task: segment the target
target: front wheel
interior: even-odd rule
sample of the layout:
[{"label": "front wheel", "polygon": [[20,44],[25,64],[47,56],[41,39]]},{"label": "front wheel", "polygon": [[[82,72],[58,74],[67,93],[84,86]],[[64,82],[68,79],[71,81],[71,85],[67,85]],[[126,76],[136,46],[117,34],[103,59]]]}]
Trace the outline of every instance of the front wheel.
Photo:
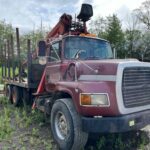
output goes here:
[{"label": "front wheel", "polygon": [[61,150],[73,150],[82,149],[85,145],[87,141],[88,137],[88,134],[82,131],[81,128],[81,120],[79,115],[76,111],[72,103],[72,100],[70,99],[60,99],[55,102],[52,108],[51,115],[51,130],[54,138],[58,145]]}]

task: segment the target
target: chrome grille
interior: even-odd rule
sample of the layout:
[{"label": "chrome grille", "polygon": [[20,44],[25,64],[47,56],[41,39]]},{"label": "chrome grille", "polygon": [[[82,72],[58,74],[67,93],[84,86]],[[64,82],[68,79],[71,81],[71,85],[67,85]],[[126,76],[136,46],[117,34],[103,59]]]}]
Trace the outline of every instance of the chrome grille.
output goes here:
[{"label": "chrome grille", "polygon": [[123,98],[124,104],[126,108],[130,108],[135,107],[142,106],[150,104],[150,67],[126,67],[123,72],[122,89]]}]

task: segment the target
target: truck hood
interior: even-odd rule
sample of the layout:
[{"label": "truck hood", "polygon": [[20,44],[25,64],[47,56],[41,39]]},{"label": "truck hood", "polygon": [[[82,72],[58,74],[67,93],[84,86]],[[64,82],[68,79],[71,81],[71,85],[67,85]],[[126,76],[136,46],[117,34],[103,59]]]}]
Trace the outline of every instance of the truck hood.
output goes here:
[{"label": "truck hood", "polygon": [[137,62],[141,63],[138,60],[134,59],[110,59],[108,60],[88,60],[82,61],[78,60],[76,64],[77,72],[77,76],[79,80],[84,80],[83,75],[87,77],[88,74],[88,76],[90,75],[94,75],[93,78],[97,76],[98,75],[107,76],[105,75],[110,75],[115,76],[117,73],[117,69],[119,64],[124,63],[133,63]]}]

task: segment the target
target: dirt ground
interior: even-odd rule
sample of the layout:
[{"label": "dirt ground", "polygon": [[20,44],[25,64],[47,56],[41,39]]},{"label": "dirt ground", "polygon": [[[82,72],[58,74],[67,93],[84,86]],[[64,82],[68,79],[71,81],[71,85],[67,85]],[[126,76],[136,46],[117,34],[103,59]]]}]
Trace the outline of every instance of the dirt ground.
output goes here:
[{"label": "dirt ground", "polygon": [[[45,122],[44,116],[42,113],[38,112],[29,112],[25,110],[22,108],[15,108],[11,105],[4,102],[5,101],[0,101],[0,116],[4,115],[3,116],[3,118],[0,118],[0,150],[58,150],[58,148],[51,135],[50,127],[50,123],[49,122]],[[140,133],[132,134],[128,134],[117,135],[113,135],[109,136],[101,135],[100,136],[99,140],[95,141],[95,139],[90,139],[87,144],[85,148],[85,150],[99,150],[97,149],[106,150],[125,150],[128,148],[128,150],[150,150],[150,126],[145,127]],[[6,137],[5,135],[3,139],[3,134],[2,130],[8,129],[4,132],[7,136]],[[1,122],[5,122],[4,127],[3,126]],[[124,145],[128,145],[128,147],[127,147]],[[109,139],[111,136],[111,140]]]}]

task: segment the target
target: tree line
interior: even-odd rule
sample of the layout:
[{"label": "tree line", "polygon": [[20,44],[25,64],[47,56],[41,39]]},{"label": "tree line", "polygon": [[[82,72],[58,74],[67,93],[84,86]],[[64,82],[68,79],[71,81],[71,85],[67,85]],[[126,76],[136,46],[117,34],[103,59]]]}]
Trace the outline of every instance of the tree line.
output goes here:
[{"label": "tree line", "polygon": [[110,16],[105,17],[105,18],[100,16],[90,22],[90,32],[95,33],[98,37],[106,39],[109,41],[113,49],[116,49],[117,54],[117,58],[136,58],[143,61],[150,61],[150,0],[147,0],[142,3],[140,7],[132,11],[132,13],[127,16],[126,21],[124,20],[124,28],[122,27],[122,23],[119,19],[116,14],[114,14]]},{"label": "tree line", "polygon": [[[125,27],[122,27],[122,22],[118,17],[116,14],[110,15],[112,16],[102,17],[100,16],[90,22],[89,27],[89,32],[94,33],[98,36],[98,37],[103,38],[109,41],[114,51],[115,48],[116,52],[117,58],[136,58],[143,61],[150,61],[150,0],[147,0],[142,3],[140,7],[132,11],[132,12],[126,19],[126,24],[124,23]],[[26,57],[25,53],[27,49],[26,39],[31,39],[32,43],[32,49],[33,49],[37,46],[37,42],[45,37],[47,31],[41,25],[39,28],[28,33],[20,36],[21,54],[22,57]],[[6,42],[6,39],[9,39],[11,34],[15,37],[15,31],[11,24],[7,24],[4,19],[3,21],[0,21],[0,50],[2,50],[5,42]],[[0,60],[2,60],[1,55],[0,56]],[[15,40],[14,43],[16,43]],[[1,51],[0,54],[2,53]]]},{"label": "tree line", "polygon": [[[3,56],[6,54],[4,54],[4,50],[5,48],[8,52],[7,48],[8,50],[8,42],[7,44],[8,40],[10,44],[11,36],[13,36],[13,42],[14,40],[13,44],[15,56],[13,57],[15,57],[15,61],[18,61],[17,56],[17,50],[16,46],[17,48],[16,35],[16,31],[12,26],[12,25],[7,23],[5,22],[7,21],[4,20],[0,21],[0,64],[3,60]],[[44,39],[44,38],[46,34],[46,29],[44,27],[40,26],[40,27],[25,34],[21,34],[19,39],[20,43],[20,53],[21,59],[26,59],[27,55],[27,39],[30,39],[31,41],[31,48],[33,52],[37,46],[38,41],[42,39]],[[7,53],[6,55],[8,55]]]}]

